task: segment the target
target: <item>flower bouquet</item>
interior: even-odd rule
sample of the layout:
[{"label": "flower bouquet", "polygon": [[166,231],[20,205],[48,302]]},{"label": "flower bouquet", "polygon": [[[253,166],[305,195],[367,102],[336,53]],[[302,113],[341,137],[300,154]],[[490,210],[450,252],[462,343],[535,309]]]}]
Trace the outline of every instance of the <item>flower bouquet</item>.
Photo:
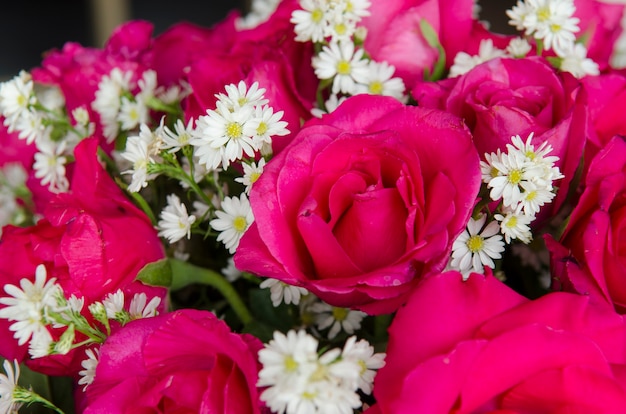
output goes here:
[{"label": "flower bouquet", "polygon": [[40,66],[0,84],[0,181],[0,354],[4,359],[0,382],[0,414],[41,408],[42,412],[75,413],[382,414],[415,413],[623,413],[626,409],[626,138],[626,71],[625,5],[601,0],[521,0],[503,15],[517,35],[496,34],[481,19],[480,5],[471,0],[257,0],[245,17],[236,11],[210,29],[183,22],[154,37],[149,21],[129,21],[116,29],[102,49],[71,43],[47,53]]}]

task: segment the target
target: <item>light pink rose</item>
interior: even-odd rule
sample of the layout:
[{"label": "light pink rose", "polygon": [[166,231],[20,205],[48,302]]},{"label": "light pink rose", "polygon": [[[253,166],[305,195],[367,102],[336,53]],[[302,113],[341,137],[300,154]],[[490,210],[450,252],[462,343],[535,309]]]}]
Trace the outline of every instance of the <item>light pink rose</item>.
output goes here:
[{"label": "light pink rose", "polygon": [[459,118],[440,111],[406,106],[392,98],[360,95],[349,99],[330,115],[307,123],[288,147],[269,162],[260,178],[253,186],[250,197],[255,221],[244,235],[235,255],[237,268],[308,289],[332,305],[358,308],[370,313],[391,312],[401,305],[410,291],[424,274],[443,269],[448,259],[452,243],[465,226],[474,205],[480,182],[478,158],[471,142],[471,136]]},{"label": "light pink rose", "polygon": [[606,306],[594,307],[587,298],[557,291],[532,301],[519,295],[492,276],[473,274],[465,282],[457,271],[427,278],[418,286],[405,306],[399,310],[390,327],[386,363],[378,372],[373,391],[378,405],[365,414],[400,414],[427,413],[431,414],[526,413],[622,413],[626,404],[626,326],[622,317]]},{"label": "light pink rose", "polygon": [[584,184],[584,190],[570,217],[564,233],[559,242],[547,237],[546,241],[551,253],[551,263],[553,270],[553,289],[576,292],[590,297],[595,301],[612,303],[618,312],[626,314],[626,241],[623,236],[626,232],[626,142],[623,136],[616,136],[596,156],[591,162]]},{"label": "light pink rose", "polygon": [[[512,136],[519,135],[524,141],[532,132],[535,148],[547,141],[554,148],[549,155],[560,157],[556,165],[565,177],[558,183],[558,187],[567,190],[581,159],[588,127],[586,97],[579,82],[568,73],[557,73],[543,58],[510,59],[498,58],[479,65],[464,75],[434,83],[420,83],[412,92],[419,106],[442,109],[463,118],[472,132],[479,156],[499,150],[506,151],[506,144],[510,144]],[[557,211],[567,196],[567,191],[559,191],[553,203],[542,209],[544,214]]]},{"label": "light pink rose", "polygon": [[142,319],[131,322],[109,338],[100,349],[100,357],[93,382],[87,389],[85,414],[149,413],[192,413],[259,414],[263,405],[259,400],[256,385],[258,374],[257,352],[263,344],[253,336],[245,334],[241,335],[231,332],[227,325],[212,313],[207,311],[185,309],[152,318]]},{"label": "light pink rose", "polygon": [[[35,270],[39,264],[45,264],[49,278],[55,277],[67,296],[74,294],[85,299],[85,314],[88,315],[87,306],[94,301],[103,299],[109,293],[122,289],[131,295],[143,291],[150,297],[158,296],[165,298],[166,289],[147,286],[135,281],[138,272],[147,264],[164,257],[164,250],[156,231],[147,216],[131,203],[99,163],[96,156],[97,141],[92,138],[80,143],[75,149],[76,173],[70,187],[70,192],[54,196],[44,211],[44,217],[34,226],[23,228],[8,226],[4,227],[0,247],[0,285],[11,284],[19,286],[19,281],[23,278],[34,280]],[[84,355],[73,352],[67,356],[57,356],[32,360],[28,362],[34,369],[54,375],[75,375]],[[0,355],[10,359],[26,359],[27,345],[18,346],[8,329],[10,323],[4,319],[0,319],[0,330],[4,339],[0,343]]]},{"label": "light pink rose", "polygon": [[438,51],[427,43],[420,28],[420,21],[424,19],[433,27],[446,53],[446,66],[450,68],[457,53],[465,49],[467,40],[470,36],[474,23],[472,16],[473,0],[387,0],[385,1],[371,1],[370,16],[364,18],[361,24],[367,31],[364,47],[374,60],[388,62],[396,67],[396,74],[403,79],[408,88],[412,88],[415,83],[423,79],[425,68],[431,69],[438,58]]}]

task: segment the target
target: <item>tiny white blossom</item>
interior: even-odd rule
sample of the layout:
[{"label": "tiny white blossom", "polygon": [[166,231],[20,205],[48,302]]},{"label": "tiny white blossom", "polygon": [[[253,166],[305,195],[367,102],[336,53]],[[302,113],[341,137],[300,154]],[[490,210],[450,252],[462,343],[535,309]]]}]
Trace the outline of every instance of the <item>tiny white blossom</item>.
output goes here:
[{"label": "tiny white blossom", "polygon": [[482,215],[476,220],[470,217],[466,228],[457,238],[453,243],[450,267],[461,272],[465,281],[472,272],[477,273],[484,273],[484,266],[495,268],[495,264],[492,259],[500,259],[504,250],[504,243],[500,234],[498,234],[500,225],[495,221],[491,221],[485,227],[486,219],[486,215]]},{"label": "tiny white blossom", "polygon": [[147,297],[146,293],[142,292],[134,295],[129,306],[129,313],[131,319],[139,319],[153,317],[158,314],[157,309],[162,300],[157,296],[153,297],[147,304]]},{"label": "tiny white blossom", "polygon": [[0,84],[0,112],[5,118],[4,123],[8,128],[9,132],[13,132],[16,123],[23,112],[28,111],[29,106],[36,103],[36,99],[33,90],[34,86],[30,74],[22,70],[19,75],[15,76],[12,80]]},{"label": "tiny white blossom", "polygon": [[311,306],[311,310],[317,314],[316,319],[318,329],[323,330],[330,327],[328,334],[328,339],[333,339],[339,332],[343,331],[349,334],[353,334],[357,330],[361,328],[361,323],[366,315],[364,312],[347,309],[348,308],[335,307],[323,302],[318,302]]},{"label": "tiny white blossom", "polygon": [[511,40],[507,46],[506,51],[508,54],[514,57],[519,58],[525,57],[531,50],[532,48],[529,42],[524,38],[520,37],[516,37]]},{"label": "tiny white blossom", "polygon": [[149,119],[149,114],[148,109],[141,100],[131,100],[126,97],[122,97],[120,109],[118,115],[117,120],[121,125],[121,129],[124,131],[129,131],[134,129],[141,124],[147,123]]},{"label": "tiny white blossom", "polygon": [[182,120],[178,119],[174,126],[174,132],[167,127],[164,127],[163,142],[163,149],[169,150],[170,153],[176,153],[182,148],[190,145],[190,141],[194,133],[194,129],[193,127],[195,120],[190,118],[186,127]]},{"label": "tiny white blossom", "polygon": [[235,181],[241,183],[245,186],[245,193],[249,194],[251,189],[253,185],[259,178],[263,172],[266,163],[264,158],[261,158],[258,163],[253,162],[247,163],[242,163],[243,170],[244,176],[235,178]]},{"label": "tiny white blossom", "polygon": [[13,365],[7,360],[3,361],[4,374],[0,372],[0,413],[5,414],[14,414],[18,412],[22,404],[15,400],[14,394],[18,386],[18,381],[20,373],[20,369],[17,360],[13,361]]},{"label": "tiny white blossom", "polygon": [[237,280],[242,277],[242,272],[238,269],[236,267],[234,261],[232,257],[230,257],[227,262],[227,266],[221,269],[222,273],[226,278],[231,283]]},{"label": "tiny white blossom", "polygon": [[506,55],[504,51],[495,47],[494,47],[492,39],[482,39],[479,47],[479,51],[478,55],[470,55],[465,52],[460,52],[455,56],[453,64],[450,69],[449,74],[450,78],[459,76],[464,74],[480,64],[495,58],[501,57]]},{"label": "tiny white blossom", "polygon": [[47,308],[55,305],[54,295],[58,288],[55,277],[46,281],[47,275],[46,268],[42,265],[38,265],[36,269],[34,283],[26,278],[20,279],[20,287],[10,284],[4,285],[4,291],[11,297],[4,297],[0,298],[0,304],[7,306],[0,310],[0,318],[8,319],[10,321],[16,321],[8,328],[15,333],[14,338],[18,340],[18,345],[23,345],[28,342],[30,338],[38,332],[46,329],[45,313]]},{"label": "tiny white blossom", "polygon": [[99,348],[89,348],[85,350],[87,358],[80,363],[84,370],[79,371],[80,378],[78,381],[78,385],[84,385],[83,391],[86,391],[87,387],[93,382],[95,378],[96,370],[99,360]]},{"label": "tiny white blossom", "polygon": [[31,339],[30,339],[28,352],[31,358],[35,359],[45,357],[54,353],[54,343],[52,337],[47,329],[41,329],[34,332]]},{"label": "tiny white blossom", "polygon": [[136,192],[147,186],[149,180],[151,180],[155,177],[154,174],[148,174],[148,165],[155,163],[154,159],[149,153],[149,147],[147,142],[139,136],[129,136],[127,140],[125,150],[121,153],[121,157],[132,163],[132,169],[123,171],[122,174],[132,174],[131,182],[127,191]]},{"label": "tiny white blossom", "polygon": [[342,353],[342,358],[356,362],[360,369],[357,387],[367,395],[371,394],[372,387],[377,370],[381,368],[385,365],[386,353],[374,353],[374,348],[364,338],[358,341],[355,335],[346,340]]},{"label": "tiny white blossom", "polygon": [[318,118],[322,118],[322,116],[328,113],[331,113],[349,97],[345,96],[339,97],[335,94],[331,94],[328,100],[324,103],[325,109],[315,108],[311,109],[311,114]]},{"label": "tiny white blossom", "polygon": [[103,132],[108,142],[112,142],[117,136],[119,130],[118,115],[120,109],[122,94],[126,91],[130,90],[131,85],[132,71],[122,72],[120,68],[115,68],[107,75],[103,76],[98,85],[98,89],[95,94],[95,99],[92,103],[92,107],[100,116],[101,123],[104,130]]},{"label": "tiny white blossom", "polygon": [[106,311],[106,314],[109,319],[117,319],[120,314],[124,312],[124,302],[125,300],[123,291],[117,290],[116,292],[110,293],[106,296],[102,303]]},{"label": "tiny white blossom", "polygon": [[186,207],[174,193],[167,196],[167,205],[161,213],[161,219],[158,223],[157,228],[159,231],[158,235],[168,239],[169,243],[173,243],[185,237],[190,238],[191,236],[191,228],[196,219],[195,215],[188,215]]},{"label": "tiny white blossom", "polygon": [[15,130],[19,132],[18,137],[25,140],[28,145],[32,144],[34,142],[49,139],[51,128],[50,126],[46,127],[44,124],[44,119],[38,111],[24,111],[16,122],[15,125]]},{"label": "tiny white blossom", "polygon": [[260,148],[263,144],[272,142],[272,137],[277,136],[284,136],[289,134],[289,130],[287,128],[287,122],[281,120],[284,113],[283,111],[274,112],[272,108],[268,106],[256,106],[254,114],[250,121],[245,124],[244,134],[252,137],[256,148]]},{"label": "tiny white blossom", "polygon": [[257,106],[262,106],[270,102],[264,98],[265,88],[260,88],[258,82],[254,82],[249,89],[243,80],[236,85],[230,84],[225,86],[226,96],[222,93],[215,95],[219,102],[230,112],[234,111],[239,108],[248,107],[253,108]]},{"label": "tiny white blossom", "polygon": [[287,284],[276,279],[268,278],[263,281],[260,285],[260,288],[269,288],[271,293],[270,295],[273,306],[277,307],[284,302],[286,304],[291,304],[298,305],[301,297],[307,295],[308,291],[304,288]]},{"label": "tiny white blossom", "polygon": [[575,41],[575,33],[580,30],[578,26],[579,19],[573,16],[575,9],[574,0],[526,0],[525,15],[522,22],[526,35],[532,35],[537,39],[541,39],[546,50],[554,50],[558,56],[562,56],[571,46]]},{"label": "tiny white blossom", "polygon": [[397,77],[393,77],[395,71],[395,67],[383,61],[384,62],[369,61],[367,69],[368,69],[366,82],[357,85],[357,89],[359,93],[366,93],[374,95],[392,96],[399,100],[403,100],[404,96],[405,86],[401,78]]},{"label": "tiny white blossom", "polygon": [[331,42],[328,46],[324,46],[321,52],[312,61],[316,76],[320,79],[333,79],[332,90],[334,94],[340,93],[353,94],[356,92],[356,83],[367,84],[368,61],[363,59],[364,49],[355,50],[354,42],[343,42]]},{"label": "tiny white blossom", "polygon": [[501,214],[495,214],[494,218],[500,222],[500,228],[507,244],[512,242],[513,239],[518,239],[527,245],[532,239],[532,235],[529,224],[534,220],[534,216],[524,215],[526,214],[520,214],[513,212],[509,212],[504,216]]},{"label": "tiny white blossom", "polygon": [[217,241],[222,241],[231,254],[235,253],[240,240],[247,229],[253,223],[254,219],[251,207],[248,199],[243,192],[239,198],[235,197],[225,197],[221,204],[221,209],[215,212],[217,218],[210,221],[209,223],[212,228],[220,233],[217,238]]},{"label": "tiny white blossom", "polygon": [[64,154],[66,146],[66,142],[62,141],[58,143],[50,140],[40,140],[36,143],[38,151],[34,156],[35,160],[33,167],[35,173],[35,177],[40,179],[43,186],[47,185],[49,190],[55,193],[66,192],[69,187],[69,182],[65,174],[66,171],[65,166],[67,159]]},{"label": "tiny white blossom", "polygon": [[296,41],[305,42],[311,41],[316,43],[320,43],[324,41],[324,37],[328,26],[328,13],[330,9],[329,2],[322,0],[301,0],[300,5],[301,9],[293,11],[291,17],[290,22],[295,25],[294,30],[296,34]]},{"label": "tiny white blossom", "polygon": [[560,66],[560,70],[571,73],[573,75],[577,78],[582,78],[589,75],[596,76],[600,74],[598,64],[591,59],[587,57],[587,50],[585,46],[579,43],[574,43],[563,52]]}]

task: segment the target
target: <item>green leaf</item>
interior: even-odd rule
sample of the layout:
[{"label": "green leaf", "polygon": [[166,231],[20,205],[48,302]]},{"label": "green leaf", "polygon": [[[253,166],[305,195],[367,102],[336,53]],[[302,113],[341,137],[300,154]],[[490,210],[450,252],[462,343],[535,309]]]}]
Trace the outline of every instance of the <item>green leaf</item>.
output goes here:
[{"label": "green leaf", "polygon": [[293,316],[290,312],[290,307],[284,303],[276,307],[273,306],[270,295],[271,295],[270,289],[262,289],[251,289],[248,294],[249,296],[249,302],[251,309],[254,309],[255,315],[255,319],[263,322],[270,326],[274,330],[286,331],[293,327],[294,321]]},{"label": "green leaf", "polygon": [[442,78],[445,70],[445,64],[446,58],[445,51],[439,40],[439,38],[436,32],[430,23],[425,19],[420,19],[420,29],[423,36],[429,46],[438,50],[438,59],[431,72],[430,68],[424,68],[424,78],[428,81],[435,81]]},{"label": "green leaf", "polygon": [[158,261],[149,263],[141,269],[137,277],[137,279],[149,285],[169,287],[172,283],[172,268],[168,259],[163,259]]}]

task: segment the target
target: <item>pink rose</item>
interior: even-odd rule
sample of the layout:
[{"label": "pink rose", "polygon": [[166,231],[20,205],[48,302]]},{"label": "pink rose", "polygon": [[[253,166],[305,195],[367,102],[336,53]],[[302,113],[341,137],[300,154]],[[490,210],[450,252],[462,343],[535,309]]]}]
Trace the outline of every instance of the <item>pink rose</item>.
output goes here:
[{"label": "pink rose", "polygon": [[449,272],[425,279],[415,290],[405,307],[399,310],[390,327],[386,364],[378,373],[374,385],[374,395],[378,405],[366,414],[443,413],[465,414],[476,413],[623,413],[626,402],[626,378],[623,374],[626,361],[626,328],[623,317],[614,313],[610,307],[593,307],[587,298],[567,293],[552,293],[533,301],[522,297],[493,277],[474,274],[465,282],[458,272]]},{"label": "pink rose", "polygon": [[460,119],[444,112],[416,107],[408,107],[392,98],[361,95],[348,99],[335,112],[306,124],[288,147],[269,162],[264,172],[254,185],[250,197],[255,221],[244,235],[235,255],[237,268],[308,289],[331,305],[358,308],[370,313],[391,312],[401,305],[412,288],[425,273],[442,270],[448,260],[452,243],[465,226],[474,204],[480,183],[478,160],[470,135]]},{"label": "pink rose", "polygon": [[620,109],[626,105],[626,77],[615,73],[596,76],[589,76],[582,79],[581,81],[588,95],[589,116],[591,125],[589,140],[587,146],[590,151],[592,156],[601,148],[605,146],[611,138],[617,134],[626,135],[626,119],[622,115]]},{"label": "pink rose", "polygon": [[447,68],[452,65],[455,55],[466,47],[466,43],[474,24],[472,16],[473,1],[469,0],[388,0],[384,1],[371,1],[370,16],[363,19],[361,25],[368,29],[364,45],[367,52],[377,61],[386,61],[396,67],[396,75],[401,77],[409,88],[422,79],[426,68],[431,69],[438,58],[438,50],[427,44],[420,27],[420,21],[425,20],[433,27],[446,53]]},{"label": "pink rose", "polygon": [[[67,296],[74,294],[85,299],[85,313],[88,304],[102,299],[109,293],[123,288],[129,293],[145,291],[149,297],[157,296],[165,297],[165,289],[146,286],[134,281],[139,271],[147,264],[164,257],[164,251],[160,240],[149,219],[129,201],[100,164],[96,156],[97,141],[92,138],[81,142],[75,149],[76,171],[69,193],[58,194],[50,202],[44,213],[44,217],[34,226],[23,228],[8,226],[4,227],[0,247],[0,284],[18,285],[22,278],[34,278],[36,268],[40,263],[46,266],[49,278],[55,277]],[[26,345],[19,347],[8,329],[10,322],[1,318],[0,327],[4,340],[0,341],[0,354],[10,359],[24,359],[27,352]],[[66,362],[73,357],[73,353],[68,357],[51,357],[33,360],[29,362],[34,368],[56,375],[70,374],[76,366],[67,366]]]},{"label": "pink rose", "polygon": [[596,156],[591,162],[584,186],[584,190],[569,219],[567,227],[559,243],[550,237],[546,241],[551,253],[551,262],[553,269],[553,288],[571,291],[590,296],[592,300],[612,303],[618,312],[626,314],[626,244],[623,236],[626,232],[626,142],[624,137],[616,136]]},{"label": "pink rose", "polygon": [[[548,155],[560,157],[556,165],[565,177],[559,183],[560,188],[567,189],[579,165],[583,150],[587,128],[586,96],[582,91],[581,84],[568,73],[558,73],[542,58],[511,59],[498,58],[479,65],[464,75],[434,83],[420,83],[412,92],[419,106],[442,109],[463,118],[473,134],[476,147],[480,156],[500,149],[505,151],[513,136],[518,135],[525,140],[530,133],[534,133],[532,142],[536,147],[547,141],[554,150]],[[548,210],[556,211],[565,199],[567,191],[560,191]]]},{"label": "pink rose", "polygon": [[108,339],[100,349],[100,357],[93,382],[87,389],[85,414],[105,414],[148,412],[155,413],[200,413],[259,414],[263,403],[259,402],[256,384],[259,367],[256,354],[263,344],[255,337],[245,334],[241,335],[233,333],[224,322],[208,311],[185,309],[152,318],[142,319],[131,322]]}]

